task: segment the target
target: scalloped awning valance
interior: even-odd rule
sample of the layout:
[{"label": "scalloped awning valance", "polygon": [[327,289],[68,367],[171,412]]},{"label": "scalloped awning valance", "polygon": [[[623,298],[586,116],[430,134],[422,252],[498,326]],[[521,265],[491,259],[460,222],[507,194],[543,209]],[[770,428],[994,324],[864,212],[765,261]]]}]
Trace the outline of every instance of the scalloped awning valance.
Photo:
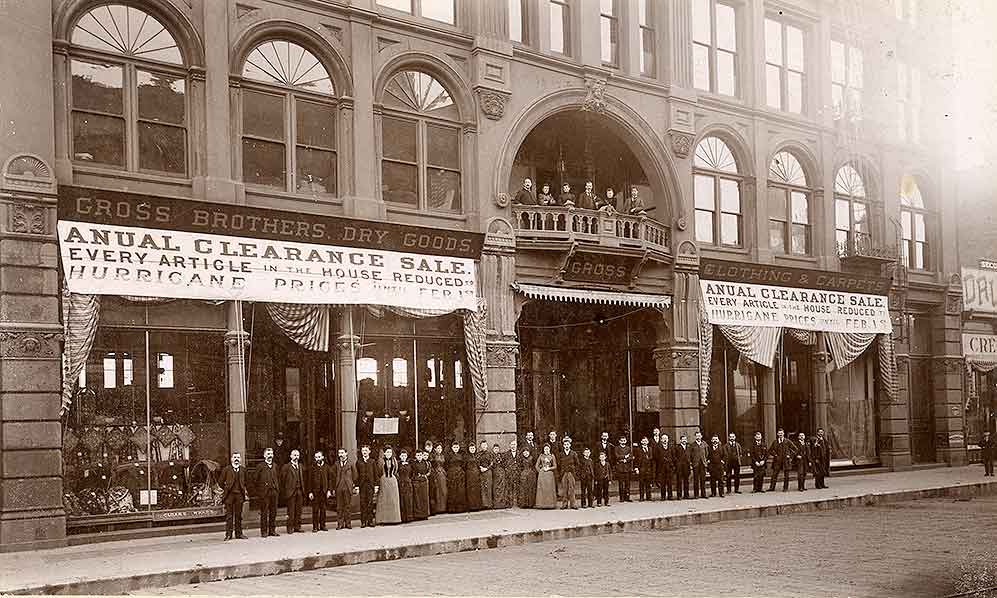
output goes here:
[{"label": "scalloped awning valance", "polygon": [[535,299],[597,304],[624,305],[642,307],[666,308],[671,306],[672,297],[668,295],[658,295],[642,293],[632,293],[609,291],[604,291],[576,288],[551,286],[523,283],[513,283],[512,288],[530,298]]}]

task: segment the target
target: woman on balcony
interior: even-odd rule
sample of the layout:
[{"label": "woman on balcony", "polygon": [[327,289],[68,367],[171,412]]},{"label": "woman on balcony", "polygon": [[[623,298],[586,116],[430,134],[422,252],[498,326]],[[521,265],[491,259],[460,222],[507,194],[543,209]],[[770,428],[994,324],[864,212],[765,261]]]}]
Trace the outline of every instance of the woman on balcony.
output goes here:
[{"label": "woman on balcony", "polygon": [[558,204],[556,200],[551,193],[550,185],[546,183],[542,187],[541,192],[538,196],[538,201],[540,205],[545,206],[553,206]]}]

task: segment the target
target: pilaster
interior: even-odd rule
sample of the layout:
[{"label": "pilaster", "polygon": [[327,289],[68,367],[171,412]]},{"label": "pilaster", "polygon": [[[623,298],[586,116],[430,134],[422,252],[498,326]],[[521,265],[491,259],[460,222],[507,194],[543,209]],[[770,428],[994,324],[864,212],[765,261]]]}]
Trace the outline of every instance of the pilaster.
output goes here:
[{"label": "pilaster", "polygon": [[250,336],[243,328],[243,310],[241,301],[232,301],[228,303],[227,326],[224,342],[226,353],[228,407],[229,437],[230,452],[240,452],[247,460],[246,449],[247,378],[247,364],[246,357],[250,342]]},{"label": "pilaster", "polygon": [[686,240],[678,244],[673,271],[673,298],[671,308],[664,313],[667,325],[661,328],[670,332],[670,337],[658,338],[658,345],[653,353],[658,376],[661,406],[660,413],[660,426],[663,432],[677,439],[683,432],[691,437],[700,424],[701,406],[699,392],[699,294],[699,250],[692,241]]},{"label": "pilaster", "polygon": [[961,316],[961,303],[957,300],[962,291],[955,276],[945,296],[953,296],[956,300],[947,300],[937,309],[932,319],[933,356],[932,361],[932,390],[934,414],[936,455],[938,460],[951,465],[961,465],[967,462],[964,421],[963,383],[964,379],[964,361],[961,344],[962,321]]},{"label": "pilaster", "polygon": [[668,51],[668,66],[667,81],[673,87],[679,87],[689,89],[693,88],[692,28],[692,0],[674,0],[667,3],[657,3],[665,10],[667,17],[667,29],[669,34],[666,38],[669,44]]},{"label": "pilaster", "polygon": [[356,366],[355,357],[360,338],[354,334],[353,321],[353,307],[346,306],[340,312],[340,334],[336,340],[338,365],[340,405],[340,447],[346,449],[351,458],[355,458],[358,453],[357,426],[357,414],[358,404]]}]

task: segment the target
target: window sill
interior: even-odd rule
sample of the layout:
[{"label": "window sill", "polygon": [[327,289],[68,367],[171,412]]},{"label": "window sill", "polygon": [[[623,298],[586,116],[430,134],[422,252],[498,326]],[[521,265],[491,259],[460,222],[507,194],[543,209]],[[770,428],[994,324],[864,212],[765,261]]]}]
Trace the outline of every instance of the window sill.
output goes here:
[{"label": "window sill", "polygon": [[392,213],[418,216],[439,218],[452,221],[467,222],[467,217],[465,214],[439,211],[421,210],[417,208],[412,208],[386,202],[387,212]]},{"label": "window sill", "polygon": [[80,174],[143,182],[149,182],[188,187],[192,186],[192,179],[185,176],[161,174],[145,171],[131,171],[107,167],[95,166],[73,162],[73,175]]},{"label": "window sill", "polygon": [[780,254],[774,254],[774,258],[776,262],[793,262],[803,264],[808,264],[812,265],[818,263],[818,257],[814,256],[804,256]]},{"label": "window sill", "polygon": [[732,247],[718,246],[706,244],[700,244],[700,253],[709,253],[724,254],[742,256],[750,256],[751,250],[745,247]]},{"label": "window sill", "polygon": [[282,191],[269,187],[244,183],[246,194],[254,196],[296,201],[300,202],[305,201],[317,204],[330,205],[342,205],[342,199],[335,195],[331,194],[307,194]]}]

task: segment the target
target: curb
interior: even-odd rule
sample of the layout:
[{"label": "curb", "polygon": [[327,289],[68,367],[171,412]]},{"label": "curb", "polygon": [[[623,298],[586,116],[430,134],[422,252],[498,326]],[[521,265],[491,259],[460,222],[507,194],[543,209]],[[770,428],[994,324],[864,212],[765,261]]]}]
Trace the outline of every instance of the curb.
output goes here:
[{"label": "curb", "polygon": [[671,530],[696,525],[753,519],[790,514],[808,513],[921,499],[946,497],[959,498],[997,494],[997,483],[979,482],[925,489],[879,492],[790,504],[746,507],[581,525],[556,529],[477,536],[444,541],[312,556],[292,559],[279,559],[225,566],[208,567],[22,588],[0,592],[13,595],[36,594],[124,594],[145,589],[278,574],[366,563],[489,549],[634,531]]}]

